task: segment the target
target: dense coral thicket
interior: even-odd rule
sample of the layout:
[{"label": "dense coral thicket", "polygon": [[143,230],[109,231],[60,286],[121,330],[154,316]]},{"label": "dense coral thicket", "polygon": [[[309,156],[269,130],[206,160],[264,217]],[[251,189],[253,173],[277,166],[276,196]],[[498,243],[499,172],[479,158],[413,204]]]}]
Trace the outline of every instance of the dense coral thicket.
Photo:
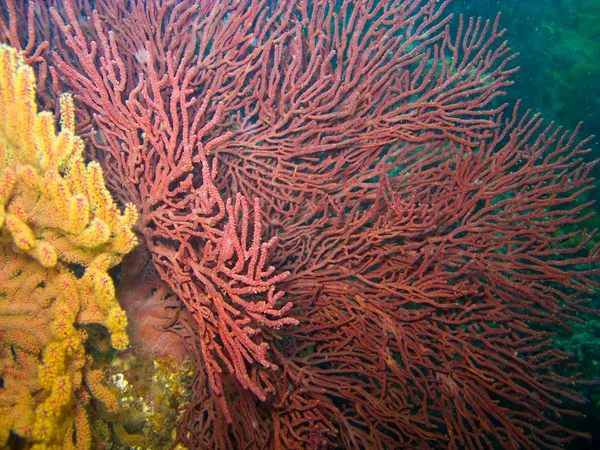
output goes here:
[{"label": "dense coral thicket", "polygon": [[[498,102],[515,69],[498,23],[445,16],[446,1],[266,1],[98,2],[46,0],[41,8],[27,10],[9,2],[2,38],[22,47],[48,83],[39,95],[51,102],[56,90],[67,89],[78,98],[81,128],[118,198],[135,203],[142,213],[139,228],[158,273],[189,311],[170,326],[185,339],[200,368],[193,389],[196,401],[182,418],[178,439],[193,448],[492,448],[558,448],[577,434],[558,423],[569,410],[566,401],[584,401],[571,387],[578,377],[563,370],[569,355],[552,348],[552,329],[580,319],[597,284],[599,249],[591,244],[593,234],[580,226],[590,215],[584,194],[592,188],[586,143],[533,115],[510,110]],[[18,24],[29,23],[29,36],[19,35]]]},{"label": "dense coral thicket", "polygon": [[10,437],[13,446],[17,435],[30,448],[91,448],[91,435],[86,406],[93,397],[112,409],[117,406],[117,398],[103,383],[104,373],[96,368],[85,346],[93,343],[84,327],[91,324],[101,324],[108,328],[113,348],[123,349],[129,344],[126,332],[127,318],[116,300],[113,283],[108,273],[137,242],[131,228],[137,216],[131,204],[121,215],[103,182],[102,170],[97,163],[83,164],[84,142],[75,135],[74,106],[70,95],[61,96],[61,131],[56,134],[53,114],[37,111],[34,74],[13,48],[0,44],[0,446],[5,447]]}]

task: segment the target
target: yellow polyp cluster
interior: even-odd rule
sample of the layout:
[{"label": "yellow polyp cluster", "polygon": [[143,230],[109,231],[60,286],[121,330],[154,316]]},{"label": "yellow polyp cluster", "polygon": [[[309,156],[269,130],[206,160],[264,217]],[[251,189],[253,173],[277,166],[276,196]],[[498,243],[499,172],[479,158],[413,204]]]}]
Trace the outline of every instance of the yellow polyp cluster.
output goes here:
[{"label": "yellow polyp cluster", "polygon": [[28,448],[90,448],[92,440],[86,408],[91,398],[96,398],[110,409],[119,404],[114,394],[105,384],[104,374],[86,351],[87,344],[100,349],[105,341],[94,343],[99,334],[86,329],[98,323],[107,330],[114,348],[123,349],[128,346],[127,320],[116,299],[113,281],[108,273],[137,243],[132,228],[137,219],[136,209],[129,205],[121,214],[106,188],[101,167],[93,162],[86,166],[83,159],[84,143],[75,133],[75,112],[72,96],[61,96],[60,132],[56,128],[52,113],[36,111],[34,72],[23,61],[15,49],[0,44],[0,448],[4,448],[11,433],[25,438]]},{"label": "yellow polyp cluster", "polygon": [[53,267],[58,263],[58,257],[54,248],[50,243],[43,241],[37,241],[31,254],[41,265],[48,268]]},{"label": "yellow polyp cluster", "polygon": [[110,238],[110,230],[107,224],[98,219],[93,219],[89,225],[78,235],[75,241],[79,246],[87,248],[93,248],[105,244]]},{"label": "yellow polyp cluster", "polygon": [[6,215],[5,222],[5,227],[12,235],[14,244],[20,249],[26,251],[34,249],[35,245],[35,237],[33,232],[27,224],[20,219],[17,215],[10,213]]},{"label": "yellow polyp cluster", "polygon": [[104,384],[104,373],[99,370],[90,370],[86,372],[85,381],[91,392],[94,397],[102,401],[106,405],[109,410],[116,410],[118,403],[118,398],[117,393],[115,390],[108,387]]},{"label": "yellow polyp cluster", "polygon": [[89,224],[89,217],[90,213],[89,208],[89,202],[86,196],[78,194],[70,198],[68,217],[68,227],[73,233],[78,234],[82,233],[85,229],[88,222]]}]

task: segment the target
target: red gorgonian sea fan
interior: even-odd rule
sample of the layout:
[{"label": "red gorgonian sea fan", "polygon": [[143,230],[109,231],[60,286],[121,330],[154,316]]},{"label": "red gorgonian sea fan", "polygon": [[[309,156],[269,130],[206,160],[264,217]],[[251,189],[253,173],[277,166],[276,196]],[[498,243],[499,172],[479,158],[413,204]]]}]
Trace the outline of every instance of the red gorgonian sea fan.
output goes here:
[{"label": "red gorgonian sea fan", "polygon": [[[578,379],[563,370],[568,355],[552,347],[552,330],[579,320],[597,286],[599,248],[591,244],[594,233],[579,228],[591,214],[584,194],[592,188],[591,164],[583,161],[587,143],[531,114],[508,109],[498,101],[515,70],[498,23],[445,16],[446,1],[152,1],[95,1],[44,1],[30,12],[9,0],[0,39],[27,48],[48,88],[39,95],[51,102],[55,92],[73,91],[92,157],[101,162],[115,195],[140,207],[140,230],[158,273],[192,314],[172,327],[190,341],[200,369],[193,387],[197,402],[183,415],[178,439],[191,448],[558,448],[578,434],[559,424],[561,416],[572,413],[564,401],[584,401],[571,386]],[[17,31],[25,21],[32,25],[27,39]]]}]

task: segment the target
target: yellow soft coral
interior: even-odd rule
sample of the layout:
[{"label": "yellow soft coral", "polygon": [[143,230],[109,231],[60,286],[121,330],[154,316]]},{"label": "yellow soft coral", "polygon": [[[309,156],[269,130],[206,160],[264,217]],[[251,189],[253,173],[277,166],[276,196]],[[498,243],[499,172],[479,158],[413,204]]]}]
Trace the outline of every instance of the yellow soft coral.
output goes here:
[{"label": "yellow soft coral", "polygon": [[126,333],[127,320],[116,299],[114,285],[107,271],[118,263],[137,243],[131,228],[137,219],[135,208],[128,206],[123,214],[118,210],[105,186],[101,167],[96,163],[84,164],[84,143],[75,133],[74,101],[68,94],[61,97],[61,130],[57,132],[52,114],[37,111],[34,73],[11,46],[0,45],[0,418],[0,447],[4,446],[11,432],[26,439],[30,448],[90,448],[91,442],[86,405],[93,396],[110,408],[116,407],[115,397],[103,383],[102,372],[95,368],[93,359],[86,353],[86,343],[93,344],[85,327],[102,324],[111,335],[113,348],[122,349],[129,345]]}]

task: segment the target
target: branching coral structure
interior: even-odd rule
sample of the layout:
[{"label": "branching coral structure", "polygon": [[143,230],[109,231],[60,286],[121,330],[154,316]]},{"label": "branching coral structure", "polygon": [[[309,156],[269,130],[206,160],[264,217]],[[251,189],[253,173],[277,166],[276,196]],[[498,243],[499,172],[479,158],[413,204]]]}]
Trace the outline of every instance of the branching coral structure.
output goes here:
[{"label": "branching coral structure", "polygon": [[12,47],[1,45],[0,50],[0,447],[10,439],[26,439],[32,448],[91,448],[91,435],[85,405],[94,397],[110,408],[116,407],[116,397],[103,383],[103,372],[94,367],[94,360],[85,349],[92,343],[85,328],[92,324],[101,324],[109,331],[114,349],[123,349],[129,344],[126,332],[127,318],[116,300],[113,282],[107,271],[118,263],[137,243],[131,228],[137,217],[136,209],[128,205],[122,214],[114,203],[104,184],[102,170],[97,163],[83,164],[84,142],[74,134],[74,109],[72,96],[61,96],[61,131],[56,133],[53,115],[48,112],[37,112],[34,72]]}]

